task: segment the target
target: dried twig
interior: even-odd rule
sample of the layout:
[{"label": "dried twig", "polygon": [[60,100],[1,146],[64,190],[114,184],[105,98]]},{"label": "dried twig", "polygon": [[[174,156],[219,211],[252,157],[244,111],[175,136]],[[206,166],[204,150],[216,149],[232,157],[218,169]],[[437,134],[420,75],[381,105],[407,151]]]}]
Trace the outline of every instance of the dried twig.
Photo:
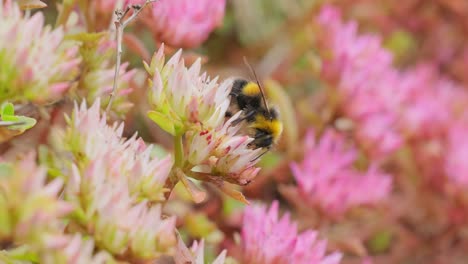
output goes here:
[{"label": "dried twig", "polygon": [[[109,102],[106,109],[106,112],[109,112],[114,98],[118,83],[118,77],[120,69],[122,49],[122,42],[124,30],[127,25],[132,22],[147,5],[154,2],[159,0],[146,0],[143,5],[132,5],[130,9],[128,6],[125,10],[118,9],[115,11],[116,19],[114,22],[116,29],[117,49],[115,70],[112,90],[109,96],[110,96]],[[131,9],[133,9],[133,13],[128,19],[124,20],[125,17]]]}]

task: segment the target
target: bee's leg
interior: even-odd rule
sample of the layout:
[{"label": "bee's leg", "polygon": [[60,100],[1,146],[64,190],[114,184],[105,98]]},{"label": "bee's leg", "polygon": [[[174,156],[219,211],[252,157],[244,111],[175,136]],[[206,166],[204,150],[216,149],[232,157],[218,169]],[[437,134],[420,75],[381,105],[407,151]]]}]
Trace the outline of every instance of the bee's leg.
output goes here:
[{"label": "bee's leg", "polygon": [[267,148],[266,151],[265,151],[259,155],[254,159],[249,162],[253,162],[257,160],[267,153],[269,150],[269,148]]},{"label": "bee's leg", "polygon": [[245,115],[244,116],[237,119],[232,122],[231,125],[234,126],[245,120],[249,119],[253,116],[254,116],[256,112],[255,110],[252,110]]}]

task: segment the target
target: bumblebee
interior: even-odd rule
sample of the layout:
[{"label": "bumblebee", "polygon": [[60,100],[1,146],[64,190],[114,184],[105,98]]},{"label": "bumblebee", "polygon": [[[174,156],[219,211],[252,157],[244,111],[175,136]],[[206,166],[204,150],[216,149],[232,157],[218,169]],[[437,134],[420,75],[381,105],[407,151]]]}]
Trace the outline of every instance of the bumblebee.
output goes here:
[{"label": "bumblebee", "polygon": [[279,139],[282,132],[283,126],[279,118],[278,111],[274,108],[269,108],[262,88],[253,70],[251,69],[257,81],[257,83],[243,79],[238,79],[234,81],[230,94],[231,98],[231,105],[230,109],[226,114],[227,117],[231,117],[233,112],[241,110],[243,111],[243,115],[234,121],[233,126],[243,121],[246,121],[246,126],[254,139],[251,143],[252,148],[264,148],[267,150],[257,158],[258,158],[267,152]]}]

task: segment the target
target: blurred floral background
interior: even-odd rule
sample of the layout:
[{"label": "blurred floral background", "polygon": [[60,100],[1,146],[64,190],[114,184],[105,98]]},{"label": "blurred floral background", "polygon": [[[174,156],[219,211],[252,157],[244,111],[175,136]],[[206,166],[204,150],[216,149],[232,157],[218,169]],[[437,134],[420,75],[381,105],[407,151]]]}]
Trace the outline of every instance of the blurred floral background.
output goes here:
[{"label": "blurred floral background", "polygon": [[[466,263],[468,253],[468,1],[464,0],[339,0],[54,0],[0,0],[0,263],[116,263],[193,264],[216,263],[277,264]],[[234,101],[231,91],[235,78],[256,81],[244,58],[253,67],[271,108],[276,107],[282,127],[271,150],[255,147],[256,137],[241,111],[228,115]]]}]

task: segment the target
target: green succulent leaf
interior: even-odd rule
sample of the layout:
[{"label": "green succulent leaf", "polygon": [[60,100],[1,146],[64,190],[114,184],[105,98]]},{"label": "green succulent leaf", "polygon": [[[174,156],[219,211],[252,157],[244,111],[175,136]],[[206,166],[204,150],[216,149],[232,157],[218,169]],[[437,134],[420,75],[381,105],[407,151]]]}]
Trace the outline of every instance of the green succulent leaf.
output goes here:
[{"label": "green succulent leaf", "polygon": [[169,119],[168,117],[164,115],[159,112],[153,111],[149,111],[148,113],[148,117],[157,124],[160,128],[169,133],[172,135],[176,135],[176,129],[174,121]]},{"label": "green succulent leaf", "polygon": [[[14,113],[14,105],[10,103],[4,103],[1,108],[0,113],[2,122],[3,121],[5,121],[4,126],[7,126],[9,129],[14,130],[24,131],[32,127],[36,124],[36,120],[33,118],[28,117],[24,116],[16,116]],[[7,125],[10,124],[12,125]]]}]

